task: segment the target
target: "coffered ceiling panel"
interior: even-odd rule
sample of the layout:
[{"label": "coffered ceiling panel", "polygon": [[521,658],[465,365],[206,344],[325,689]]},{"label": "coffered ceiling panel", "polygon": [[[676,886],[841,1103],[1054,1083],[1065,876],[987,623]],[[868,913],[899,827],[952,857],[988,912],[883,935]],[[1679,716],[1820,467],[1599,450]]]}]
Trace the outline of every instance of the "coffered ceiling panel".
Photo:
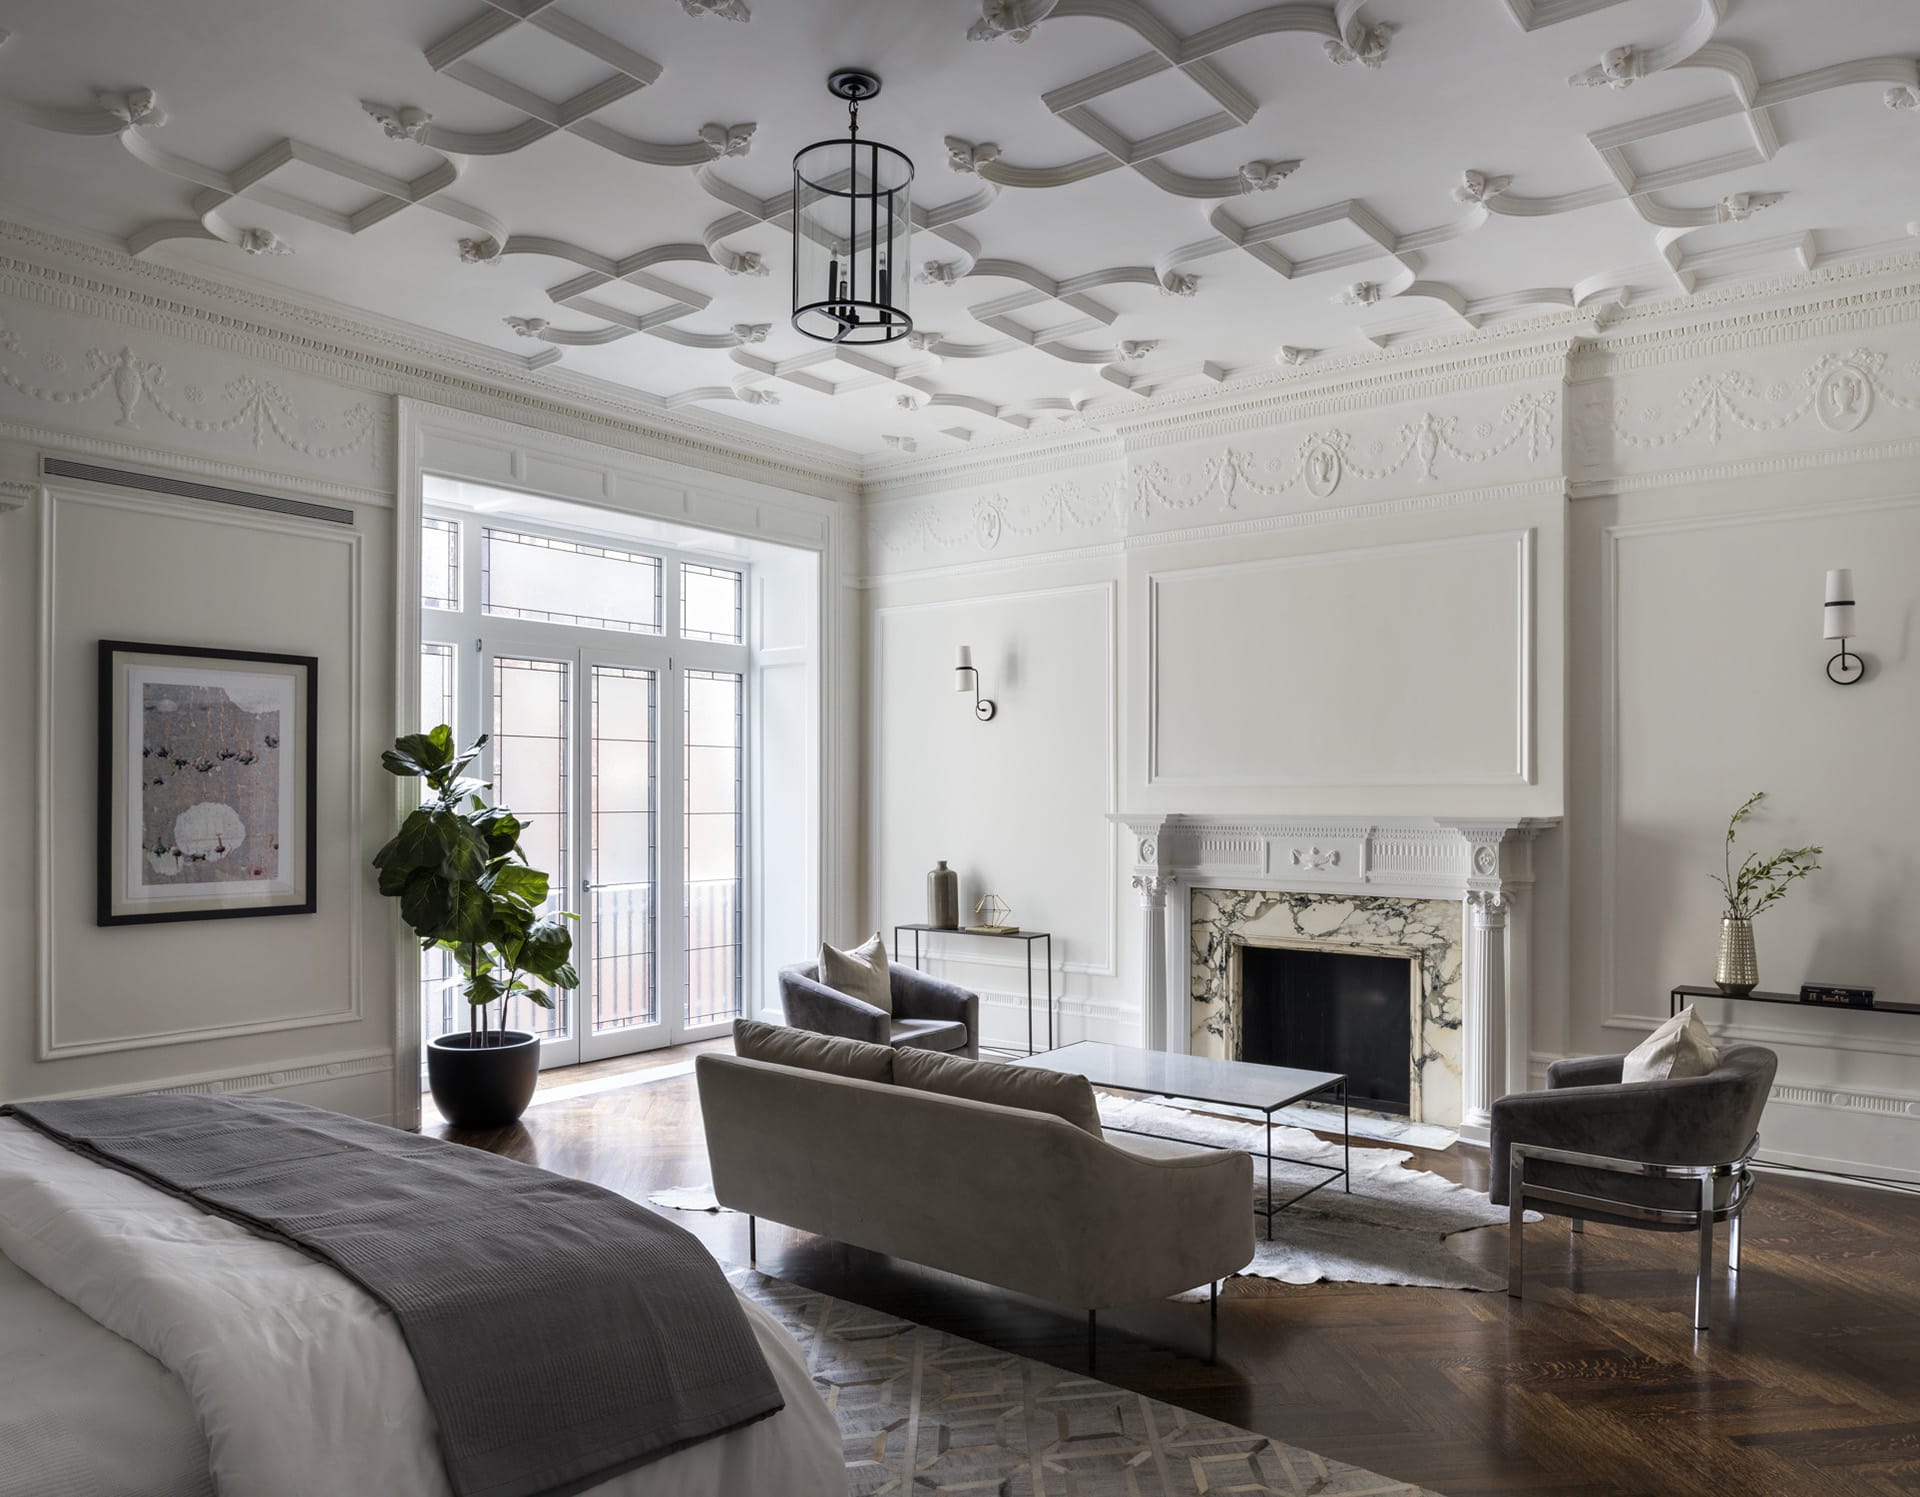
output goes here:
[{"label": "coffered ceiling panel", "polygon": [[[1697,289],[1897,247],[1920,210],[1920,3],[1896,0],[1327,0],[507,0],[242,0],[15,0],[0,12],[0,215],[116,241],[130,252],[400,320],[493,349],[505,368],[557,366],[659,411],[697,409],[871,456],[933,452],[1138,410],[1169,393],[1296,376],[1326,356]],[[911,338],[855,351],[802,339],[789,325],[787,195],[793,151],[844,126],[824,75],[847,64],[877,70],[886,87],[864,113],[864,133],[905,149],[917,163]]]}]

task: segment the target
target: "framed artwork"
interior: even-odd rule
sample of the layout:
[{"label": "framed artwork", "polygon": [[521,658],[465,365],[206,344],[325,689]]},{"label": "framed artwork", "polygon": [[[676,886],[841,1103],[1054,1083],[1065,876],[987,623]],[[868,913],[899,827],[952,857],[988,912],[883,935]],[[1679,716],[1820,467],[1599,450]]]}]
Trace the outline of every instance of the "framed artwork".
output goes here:
[{"label": "framed artwork", "polygon": [[316,657],[103,640],[99,645],[98,880],[97,923],[101,926],[315,912]]}]

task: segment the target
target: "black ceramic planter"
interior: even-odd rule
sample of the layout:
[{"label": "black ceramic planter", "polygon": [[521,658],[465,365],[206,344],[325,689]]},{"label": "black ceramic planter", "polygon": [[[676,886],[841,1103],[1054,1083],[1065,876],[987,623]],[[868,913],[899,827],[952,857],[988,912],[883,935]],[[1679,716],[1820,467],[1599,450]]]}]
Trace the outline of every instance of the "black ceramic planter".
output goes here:
[{"label": "black ceramic planter", "polygon": [[462,1129],[497,1129],[516,1122],[533,1096],[539,1072],[540,1042],[536,1036],[521,1031],[504,1031],[488,1036],[485,1044],[469,1033],[451,1033],[428,1041],[428,1084],[436,1106],[451,1126]]}]

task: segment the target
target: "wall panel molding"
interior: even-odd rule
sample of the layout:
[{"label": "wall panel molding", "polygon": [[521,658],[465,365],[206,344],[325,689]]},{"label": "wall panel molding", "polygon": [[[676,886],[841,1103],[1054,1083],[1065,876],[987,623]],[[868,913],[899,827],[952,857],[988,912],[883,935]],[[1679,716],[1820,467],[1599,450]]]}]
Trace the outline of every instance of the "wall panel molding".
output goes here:
[{"label": "wall panel molding", "polygon": [[[1105,654],[1100,666],[1105,698],[1106,753],[1104,810],[1109,817],[1118,807],[1121,730],[1119,694],[1119,583],[1113,579],[922,602],[881,604],[871,608],[869,702],[885,679],[887,621],[904,615],[967,610],[998,604],[1010,606],[1084,595],[1098,600],[1102,610]],[[1100,979],[1117,979],[1120,884],[1118,852],[1113,836],[1106,836],[1102,881],[1105,922],[1103,949],[1086,960],[1058,959],[1061,946],[1071,947],[1068,936],[1056,931],[1056,972]],[[878,715],[869,713],[867,740],[872,789],[867,842],[869,901],[877,905],[886,884],[886,862],[879,811],[885,805],[887,760]],[[942,966],[1025,970],[1025,962],[963,950],[956,945],[940,954]],[[965,726],[987,731],[995,725],[974,724],[970,718]],[[876,918],[887,922],[893,917],[876,908]],[[891,925],[882,925],[883,932],[891,939]],[[983,688],[992,696],[992,681]],[[1024,989],[1018,998],[1024,1007]]]},{"label": "wall panel molding", "polygon": [[[1606,526],[1601,529],[1600,567],[1601,729],[1599,746],[1598,901],[1599,983],[1603,998],[1601,1028],[1646,1032],[1664,1022],[1668,1015],[1623,1012],[1620,1007],[1617,962],[1618,853],[1620,820],[1619,747],[1622,684],[1620,677],[1620,607],[1621,547],[1626,540],[1724,529],[1739,529],[1920,508],[1920,493],[1900,496],[1669,518]],[[1810,1035],[1780,1026],[1750,1025],[1736,1019],[1717,1026],[1733,1037],[1756,1042],[1875,1053],[1920,1054],[1920,1039],[1871,1039],[1849,1034]]]},{"label": "wall panel molding", "polygon": [[[1146,576],[1146,784],[1158,788],[1179,787],[1288,788],[1534,786],[1536,782],[1537,705],[1535,577],[1536,531],[1529,529],[1272,557],[1150,572]],[[1323,776],[1171,773],[1166,769],[1164,686],[1166,678],[1166,601],[1168,584],[1259,574],[1283,575],[1312,568],[1422,558],[1427,570],[1439,570],[1465,550],[1498,546],[1511,553],[1515,644],[1511,670],[1515,730],[1510,759],[1479,774],[1437,773],[1425,776],[1402,773],[1357,774],[1333,778]],[[1373,610],[1358,596],[1349,605],[1356,614]],[[1293,731],[1311,735],[1310,721],[1299,721]],[[1328,629],[1337,631],[1337,621],[1328,621]]]},{"label": "wall panel molding", "polygon": [[[343,548],[347,577],[348,677],[344,692],[347,740],[358,752],[364,741],[362,703],[365,675],[362,623],[364,587],[363,533],[322,522],[236,510],[225,510],[160,496],[132,498],[62,481],[47,484],[41,512],[39,637],[37,654],[38,766],[36,961],[39,1060],[48,1061],[356,1022],[364,1017],[363,861],[363,773],[351,768],[347,775],[347,878],[324,899],[338,901],[348,918],[347,982],[339,1006],[281,1018],[132,1032],[88,1041],[61,1040],[59,1029],[59,955],[55,943],[57,873],[66,857],[93,858],[93,838],[63,839],[55,823],[55,765],[63,746],[70,761],[72,746],[56,743],[56,710],[63,690],[93,698],[94,681],[60,682],[57,672],[57,578],[59,558],[59,516],[65,506],[91,507],[136,515],[161,515],[197,525],[297,537]],[[84,762],[92,763],[90,742],[80,751]]]}]

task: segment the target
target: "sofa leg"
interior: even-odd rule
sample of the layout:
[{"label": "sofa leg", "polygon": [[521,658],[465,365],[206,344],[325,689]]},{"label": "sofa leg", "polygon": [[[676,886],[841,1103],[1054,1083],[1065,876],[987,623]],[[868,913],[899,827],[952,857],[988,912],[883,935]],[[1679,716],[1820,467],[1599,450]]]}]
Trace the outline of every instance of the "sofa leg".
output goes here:
[{"label": "sofa leg", "polygon": [[747,1220],[749,1236],[749,1266],[757,1266],[757,1218],[750,1214]]},{"label": "sofa leg", "polygon": [[1209,1310],[1210,1328],[1209,1363],[1216,1362],[1218,1357],[1219,1299],[1219,1281],[1211,1281],[1209,1287]]},{"label": "sofa leg", "polygon": [[1522,1298],[1522,1283],[1524,1272],[1524,1226],[1523,1161],[1516,1156],[1510,1161],[1509,1178],[1509,1211],[1508,1295],[1516,1300]]},{"label": "sofa leg", "polygon": [[1729,1234],[1728,1265],[1730,1273],[1737,1273],[1740,1267],[1741,1245],[1741,1215],[1737,1213],[1729,1217]]},{"label": "sofa leg", "polygon": [[1577,1217],[1569,1219],[1569,1230],[1572,1235],[1583,1235],[1584,1231],[1584,1221]]},{"label": "sofa leg", "polygon": [[1086,1340],[1087,1357],[1089,1372],[1093,1371],[1095,1364],[1096,1334],[1096,1314],[1095,1310],[1088,1310],[1087,1315]]},{"label": "sofa leg", "polygon": [[1709,1302],[1710,1298],[1713,1238],[1713,1180],[1709,1177],[1702,1180],[1702,1198],[1699,1208],[1698,1255],[1694,1316],[1694,1329],[1703,1331],[1709,1328]]}]

